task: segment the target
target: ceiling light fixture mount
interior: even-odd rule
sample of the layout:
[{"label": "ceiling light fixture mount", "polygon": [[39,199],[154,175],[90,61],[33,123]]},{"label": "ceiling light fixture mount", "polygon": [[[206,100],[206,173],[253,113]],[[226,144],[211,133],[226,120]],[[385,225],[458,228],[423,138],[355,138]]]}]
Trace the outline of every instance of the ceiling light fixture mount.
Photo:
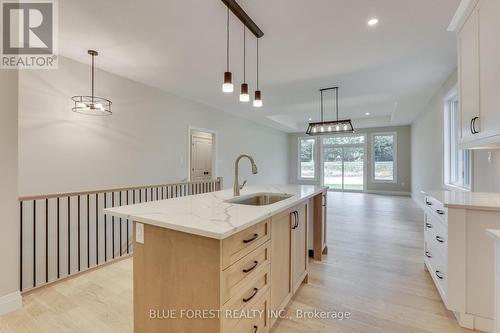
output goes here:
[{"label": "ceiling light fixture mount", "polygon": [[240,102],[249,102],[250,98],[248,90],[248,85],[246,82],[246,26],[243,26],[244,31],[243,32],[243,82],[241,85],[241,89],[239,98]]},{"label": "ceiling light fixture mount", "polygon": [[88,53],[91,57],[91,96],[85,96],[84,95],[78,96],[73,96],[72,99],[74,103],[74,107],[72,109],[73,112],[79,113],[87,115],[106,116],[112,114],[111,110],[111,106],[112,102],[108,99],[95,96],[94,92],[95,80],[95,57],[98,56],[98,52],[94,50],[88,50]]},{"label": "ceiling light fixture mount", "polygon": [[[306,131],[306,134],[311,135],[322,135],[342,133],[353,133],[354,129],[352,123],[350,119],[343,120],[339,120],[338,93],[339,87],[332,87],[330,88],[324,88],[320,89],[321,121],[319,122],[310,122]],[[323,102],[323,95],[324,91],[329,91],[331,90],[335,90],[336,116],[337,116],[335,121],[324,121]]]}]

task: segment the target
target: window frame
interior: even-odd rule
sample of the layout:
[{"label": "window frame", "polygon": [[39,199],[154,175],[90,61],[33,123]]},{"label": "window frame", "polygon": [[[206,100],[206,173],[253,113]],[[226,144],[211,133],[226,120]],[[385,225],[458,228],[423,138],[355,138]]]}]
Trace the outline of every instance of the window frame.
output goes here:
[{"label": "window frame", "polygon": [[[318,141],[318,137],[314,136],[301,136],[297,138],[297,180],[302,181],[316,182],[318,180],[317,163],[318,158],[317,157]],[[314,177],[312,178],[306,178],[302,177],[301,162],[301,157],[300,159],[301,151],[301,141],[304,140],[313,140],[314,142],[312,154],[313,158],[314,166]]]},{"label": "window frame", "polygon": [[[375,132],[371,133],[371,143],[370,141],[371,159],[370,161],[371,165],[371,183],[381,183],[394,184],[398,183],[398,141],[397,132],[393,131],[388,132]],[[394,149],[393,156],[393,180],[381,180],[375,178],[375,148],[374,150],[375,138],[377,136],[393,136],[393,151]]]},{"label": "window frame", "polygon": [[[449,190],[457,190],[467,192],[473,191],[473,180],[474,154],[472,150],[469,150],[469,187],[463,184],[465,176],[465,169],[462,178],[462,185],[456,183],[452,183],[451,179],[452,175],[452,159],[451,155],[452,151],[451,134],[451,111],[452,113],[451,103],[457,102],[457,107],[455,111],[458,113],[458,125],[459,129],[458,136],[458,146],[460,150],[461,131],[460,102],[457,85],[450,90],[450,91],[443,100],[444,107],[443,118],[443,175],[443,188]],[[462,167],[463,169],[466,163]]]}]

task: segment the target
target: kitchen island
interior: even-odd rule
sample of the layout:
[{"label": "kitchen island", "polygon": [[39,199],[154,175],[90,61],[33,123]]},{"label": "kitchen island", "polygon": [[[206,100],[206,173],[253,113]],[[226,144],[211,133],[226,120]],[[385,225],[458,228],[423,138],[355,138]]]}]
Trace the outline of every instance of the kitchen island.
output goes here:
[{"label": "kitchen island", "polygon": [[325,239],[326,219],[326,189],[321,187],[298,185],[270,185],[249,187],[243,190],[240,197],[233,197],[232,191],[227,190],[108,209],[105,214],[134,221],[134,332],[218,332],[268,332],[301,284],[308,280],[308,253],[312,252],[316,260],[321,258],[321,254],[326,251]]}]

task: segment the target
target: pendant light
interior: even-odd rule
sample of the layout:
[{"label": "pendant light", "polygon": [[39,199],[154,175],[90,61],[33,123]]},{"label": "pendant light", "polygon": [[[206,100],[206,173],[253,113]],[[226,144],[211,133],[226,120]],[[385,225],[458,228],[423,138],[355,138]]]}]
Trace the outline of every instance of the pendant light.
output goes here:
[{"label": "pendant light", "polygon": [[256,47],[257,51],[256,60],[256,89],[253,104],[254,107],[262,107],[263,105],[262,99],[261,92],[259,89],[259,38],[257,38],[257,42]]},{"label": "pendant light", "polygon": [[246,26],[243,26],[244,30],[243,39],[244,43],[243,44],[244,48],[243,49],[243,71],[244,75],[243,82],[241,85],[241,90],[239,98],[240,102],[249,102],[250,98],[248,91],[248,85],[246,82]]},{"label": "pendant light", "polygon": [[112,102],[107,99],[95,96],[94,93],[95,64],[95,57],[98,56],[98,52],[94,50],[88,50],[88,53],[91,57],[91,96],[73,96],[72,99],[74,103],[74,107],[72,109],[73,112],[89,115],[95,115],[104,116],[112,114],[111,110],[111,106]]},{"label": "pendant light", "polygon": [[234,91],[234,87],[232,81],[232,74],[229,69],[229,50],[230,36],[229,32],[230,22],[230,18],[229,7],[227,10],[227,18],[226,37],[227,35],[226,42],[226,71],[224,74],[224,79],[222,87],[222,91],[225,93],[231,93]]},{"label": "pendant light", "polygon": [[[320,94],[321,102],[320,100],[321,110],[321,122],[316,122],[310,123],[307,129],[306,134],[311,135],[320,135],[340,133],[353,133],[354,129],[352,123],[350,119],[343,120],[339,120],[338,94],[338,87],[328,88],[320,89]],[[336,112],[337,120],[333,121],[324,121],[323,106],[323,91],[335,90],[336,102]]]}]

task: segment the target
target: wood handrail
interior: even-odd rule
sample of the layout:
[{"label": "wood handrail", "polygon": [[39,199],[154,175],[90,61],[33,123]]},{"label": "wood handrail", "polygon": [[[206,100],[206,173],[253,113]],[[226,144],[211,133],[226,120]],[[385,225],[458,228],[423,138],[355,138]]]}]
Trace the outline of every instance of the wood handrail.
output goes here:
[{"label": "wood handrail", "polygon": [[193,185],[214,182],[219,184],[219,189],[223,188],[222,187],[222,177],[216,177],[218,178],[208,181],[201,181],[189,182],[189,181],[167,184],[148,185],[118,188],[100,190],[88,191],[75,192],[59,193],[43,195],[25,196],[19,197],[17,201],[28,201],[49,199],[65,197],[70,197],[97,194],[113,192],[118,192],[138,190],[154,188],[167,187],[187,185]]}]

